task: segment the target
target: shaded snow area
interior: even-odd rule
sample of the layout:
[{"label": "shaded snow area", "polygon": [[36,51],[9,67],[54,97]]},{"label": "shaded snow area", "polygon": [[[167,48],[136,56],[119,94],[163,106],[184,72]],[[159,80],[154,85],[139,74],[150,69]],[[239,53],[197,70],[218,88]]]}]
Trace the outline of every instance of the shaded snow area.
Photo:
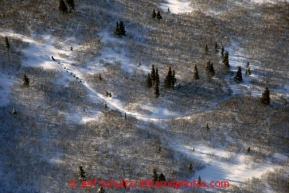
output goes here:
[{"label": "shaded snow area", "polygon": [[0,73],[0,94],[1,92],[0,97],[0,106],[3,106],[9,103],[10,101],[9,97],[10,93],[10,88],[16,81],[15,77],[14,77]]},{"label": "shaded snow area", "polygon": [[[200,144],[193,147],[189,146],[181,146],[177,149],[194,159],[200,160],[206,164],[206,167],[195,174],[196,177],[201,176],[207,183],[211,181],[229,181],[230,184],[240,185],[244,180],[254,177],[261,177],[262,174],[268,171],[272,171],[274,167],[278,167],[278,165],[270,163],[271,161],[264,162],[260,164],[252,163],[249,158],[251,156],[244,154],[237,154],[229,152],[219,149],[211,148],[201,144]],[[279,154],[274,156],[275,157],[285,161],[289,158],[287,156]]]}]

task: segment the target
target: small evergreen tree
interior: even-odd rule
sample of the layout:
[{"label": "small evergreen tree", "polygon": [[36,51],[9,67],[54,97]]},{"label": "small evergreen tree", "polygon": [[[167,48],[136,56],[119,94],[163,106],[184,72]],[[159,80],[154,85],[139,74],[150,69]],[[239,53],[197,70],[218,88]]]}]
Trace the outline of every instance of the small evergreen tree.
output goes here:
[{"label": "small evergreen tree", "polygon": [[156,74],[155,70],[154,65],[152,65],[151,74],[151,78],[153,82],[156,80]]},{"label": "small evergreen tree", "polygon": [[25,73],[23,76],[23,80],[22,78],[23,82],[23,85],[28,86],[29,86],[29,79]]},{"label": "small evergreen tree", "polygon": [[196,80],[200,79],[199,78],[197,66],[195,65],[194,78]]},{"label": "small evergreen tree", "polygon": [[208,47],[206,43],[204,50],[207,54],[208,50],[209,52]]},{"label": "small evergreen tree", "polygon": [[223,58],[224,54],[224,47],[221,47],[221,55]]},{"label": "small evergreen tree", "polygon": [[153,169],[153,173],[152,177],[153,181],[156,181],[154,182],[158,181],[158,177],[159,179],[156,168]]},{"label": "small evergreen tree", "polygon": [[103,187],[102,186],[98,189],[97,193],[105,193],[105,191]]},{"label": "small evergreen tree", "polygon": [[169,8],[167,9],[168,13],[170,13],[170,9]]},{"label": "small evergreen tree", "polygon": [[104,105],[104,109],[107,109],[108,108],[106,102]]},{"label": "small evergreen tree", "polygon": [[268,88],[269,87],[266,87],[264,92],[263,93],[261,99],[260,97],[260,101],[262,104],[269,105],[270,103],[270,92]]},{"label": "small evergreen tree", "polygon": [[215,74],[214,67],[213,66],[213,62],[212,64],[209,60],[206,65],[206,70],[207,72],[210,76],[214,76]]},{"label": "small evergreen tree", "polygon": [[248,147],[247,151],[249,154],[250,150],[250,147]]},{"label": "small evergreen tree", "polygon": [[218,52],[218,45],[216,41],[215,44],[215,51]]},{"label": "small evergreen tree", "polygon": [[199,176],[197,181],[200,186],[201,181],[201,177]]},{"label": "small evergreen tree", "polygon": [[209,131],[210,127],[209,129],[208,122],[206,126],[207,131]]},{"label": "small evergreen tree", "polygon": [[121,36],[121,33],[118,22],[117,21],[116,26],[114,32],[115,35]]},{"label": "small evergreen tree", "polygon": [[166,181],[166,179],[163,173],[160,173],[158,181]]},{"label": "small evergreen tree", "polygon": [[155,75],[155,81],[159,83],[158,84],[160,83],[159,73],[158,72],[158,68],[156,66]]},{"label": "small evergreen tree", "polygon": [[248,68],[250,64],[248,63],[250,62],[247,62],[246,67]]},{"label": "small evergreen tree", "polygon": [[66,0],[66,2],[70,12],[72,12],[70,11],[75,9],[75,7],[74,0]]},{"label": "small evergreen tree", "polygon": [[83,166],[79,166],[79,172],[78,170],[79,175],[79,179],[85,180],[85,173],[82,167]]},{"label": "small evergreen tree", "polygon": [[160,94],[159,91],[159,84],[157,81],[155,84],[154,93],[156,97],[157,98],[158,98]]},{"label": "small evergreen tree", "polygon": [[64,1],[63,0],[59,0],[59,8],[58,6],[59,11],[63,13],[67,12],[67,10],[68,10],[66,5]]},{"label": "small evergreen tree", "polygon": [[234,80],[238,83],[242,82],[242,77],[241,68],[239,65],[238,70],[235,77],[234,76]]},{"label": "small evergreen tree", "polygon": [[149,73],[146,81],[146,86],[149,88],[151,88],[153,84],[152,83],[151,75]]},{"label": "small evergreen tree", "polygon": [[122,21],[121,20],[119,26],[120,34],[124,36],[126,35],[125,27]]},{"label": "small evergreen tree", "polygon": [[191,170],[193,169],[192,163],[190,163],[188,167],[190,171]]},{"label": "small evergreen tree", "polygon": [[156,17],[158,20],[162,19],[162,17],[160,13],[160,11],[158,11]]},{"label": "small evergreen tree", "polygon": [[99,80],[102,80],[102,77],[100,73],[99,72],[99,77],[98,75]]},{"label": "small evergreen tree", "polygon": [[172,86],[173,88],[176,82],[175,74],[175,70],[173,70],[172,73]]},{"label": "small evergreen tree", "polygon": [[167,75],[164,81],[164,87],[167,88],[171,88],[172,86],[172,77],[173,79],[171,67],[169,67],[169,70]]},{"label": "small evergreen tree", "polygon": [[152,16],[153,20],[154,19],[156,18],[156,14],[155,9],[153,9]]},{"label": "small evergreen tree", "polygon": [[226,67],[230,67],[229,62],[229,54],[226,50],[225,52],[225,55],[223,57],[223,61],[222,62]]},{"label": "small evergreen tree", "polygon": [[17,114],[16,110],[13,106],[12,113],[13,114]]},{"label": "small evergreen tree", "polygon": [[8,39],[9,38],[5,36],[4,41],[4,45],[9,51],[10,47],[10,44]]},{"label": "small evergreen tree", "polygon": [[126,114],[125,112],[124,118],[126,121],[127,117]]}]

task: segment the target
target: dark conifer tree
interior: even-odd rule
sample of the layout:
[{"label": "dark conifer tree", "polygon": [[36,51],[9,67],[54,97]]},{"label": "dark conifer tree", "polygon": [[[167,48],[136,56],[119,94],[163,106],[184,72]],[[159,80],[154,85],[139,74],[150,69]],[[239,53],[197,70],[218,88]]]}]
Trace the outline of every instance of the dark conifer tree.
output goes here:
[{"label": "dark conifer tree", "polygon": [[246,67],[248,68],[250,64],[248,63],[250,62],[247,62]]},{"label": "dark conifer tree", "polygon": [[218,45],[216,41],[215,44],[215,51],[218,52]]},{"label": "dark conifer tree", "polygon": [[120,34],[124,36],[126,35],[125,27],[122,21],[121,20],[119,26]]},{"label": "dark conifer tree", "polygon": [[209,129],[208,122],[206,126],[207,131],[209,131],[210,127]]},{"label": "dark conifer tree", "polygon": [[100,81],[101,79],[102,81],[102,77],[100,73],[98,77]]},{"label": "dark conifer tree", "polygon": [[63,0],[59,0],[59,8],[58,6],[59,11],[64,13],[68,11],[66,10],[68,10],[66,5],[64,1]]},{"label": "dark conifer tree", "polygon": [[66,2],[71,13],[71,10],[74,10],[75,8],[74,0],[66,0]]},{"label": "dark conifer tree", "polygon": [[102,186],[98,189],[97,193],[105,193],[105,191],[103,187]]},{"label": "dark conifer tree", "polygon": [[261,99],[260,97],[260,101],[262,104],[269,105],[270,103],[270,92],[268,88],[269,87],[266,87],[264,92],[263,93]]},{"label": "dark conifer tree", "polygon": [[164,80],[164,87],[167,88],[171,88],[172,84],[172,77],[173,79],[172,75],[172,71],[170,66],[169,69],[169,70],[167,75],[165,79]]},{"label": "dark conifer tree", "polygon": [[251,75],[251,71],[249,66],[247,70],[248,75]]},{"label": "dark conifer tree", "polygon": [[158,20],[162,19],[162,17],[160,13],[160,11],[158,11],[156,17]]},{"label": "dark conifer tree", "polygon": [[126,121],[127,117],[126,114],[125,112],[124,118]]},{"label": "dark conifer tree", "polygon": [[153,82],[156,80],[156,74],[155,70],[154,65],[152,65],[151,74],[151,78]]},{"label": "dark conifer tree", "polygon": [[157,98],[158,98],[160,94],[159,91],[159,84],[157,81],[155,84],[154,93],[156,97]]},{"label": "dark conifer tree", "polygon": [[201,181],[201,177],[199,176],[197,181],[200,186]]},{"label": "dark conifer tree", "polygon": [[149,73],[146,81],[146,85],[149,89],[150,88],[153,86],[151,76]]},{"label": "dark conifer tree", "polygon": [[154,181],[158,181],[158,177],[159,179],[156,168],[154,168],[153,171],[152,180]]},{"label": "dark conifer tree", "polygon": [[215,74],[214,67],[213,66],[213,62],[212,64],[209,60],[206,65],[206,70],[207,72],[210,76],[214,76]]},{"label": "dark conifer tree", "polygon": [[222,63],[227,67],[230,67],[229,62],[229,53],[226,51],[225,50],[225,54],[224,54]]},{"label": "dark conifer tree", "polygon": [[158,181],[166,181],[166,179],[163,173],[160,173]]},{"label": "dark conifer tree", "polygon": [[12,113],[13,114],[17,114],[16,110],[13,106]]},{"label": "dark conifer tree", "polygon": [[85,180],[85,173],[82,167],[83,166],[79,166],[79,168],[77,169],[79,169],[78,173],[79,175],[79,179]]},{"label": "dark conifer tree", "polygon": [[196,64],[195,66],[194,79],[197,80],[199,79],[198,70]]},{"label": "dark conifer tree", "polygon": [[221,55],[223,58],[224,54],[224,47],[221,47]]},{"label": "dark conifer tree", "polygon": [[190,171],[191,170],[193,169],[192,163],[190,163],[188,167]]},{"label": "dark conifer tree", "polygon": [[250,152],[250,147],[248,147],[247,152]]},{"label": "dark conifer tree", "polygon": [[152,16],[153,20],[154,19],[156,18],[156,14],[155,9],[153,9]]},{"label": "dark conifer tree", "polygon": [[175,70],[173,70],[172,73],[172,86],[173,88],[176,82],[175,74]]},{"label": "dark conifer tree", "polygon": [[8,39],[9,38],[5,36],[4,41],[4,45],[9,51],[10,47],[10,44]]},{"label": "dark conifer tree", "polygon": [[160,83],[159,73],[158,72],[158,68],[156,66],[155,75],[155,81],[159,83],[158,84]]},{"label": "dark conifer tree", "polygon": [[208,50],[209,52],[208,47],[206,43],[204,50],[206,52],[208,52]]},{"label": "dark conifer tree", "polygon": [[118,22],[117,21],[116,26],[114,32],[115,35],[121,36],[121,33]]},{"label": "dark conifer tree", "polygon": [[169,8],[167,9],[168,13],[170,13],[170,9]]},{"label": "dark conifer tree", "polygon": [[29,86],[29,79],[25,73],[23,76],[23,80],[22,78],[23,82],[23,85],[28,86]]},{"label": "dark conifer tree", "polygon": [[241,68],[239,65],[238,70],[235,77],[234,76],[234,80],[238,83],[242,82],[242,75]]}]

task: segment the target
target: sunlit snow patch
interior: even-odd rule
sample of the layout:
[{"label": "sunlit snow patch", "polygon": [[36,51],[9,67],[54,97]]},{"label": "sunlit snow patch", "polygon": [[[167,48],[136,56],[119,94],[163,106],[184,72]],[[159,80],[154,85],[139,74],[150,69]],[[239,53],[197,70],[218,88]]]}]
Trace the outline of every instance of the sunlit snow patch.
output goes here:
[{"label": "sunlit snow patch", "polygon": [[167,2],[166,3],[162,3],[161,5],[161,9],[165,12],[167,12],[169,7],[170,12],[175,14],[182,13],[192,12],[194,10],[193,7],[190,6],[190,1],[188,0],[167,0]]}]

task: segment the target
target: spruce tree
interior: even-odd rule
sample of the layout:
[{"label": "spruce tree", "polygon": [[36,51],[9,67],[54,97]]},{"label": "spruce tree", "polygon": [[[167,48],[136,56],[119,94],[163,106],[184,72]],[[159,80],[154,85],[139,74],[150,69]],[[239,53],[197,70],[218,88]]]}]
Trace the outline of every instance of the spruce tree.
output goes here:
[{"label": "spruce tree", "polygon": [[85,173],[82,167],[83,166],[79,166],[79,172],[78,170],[79,178],[80,179],[85,180]]},{"label": "spruce tree", "polygon": [[162,19],[162,17],[160,13],[160,11],[158,11],[156,17],[158,20]]},{"label": "spruce tree", "polygon": [[269,105],[270,103],[270,92],[268,88],[269,87],[266,87],[264,92],[263,93],[261,99],[260,97],[260,101],[262,104]]},{"label": "spruce tree", "polygon": [[97,193],[105,193],[105,191],[103,187],[102,186],[98,189]]},{"label": "spruce tree", "polygon": [[190,163],[188,167],[190,171],[191,170],[193,169],[192,163]]},{"label": "spruce tree", "polygon": [[208,47],[206,43],[204,50],[207,54],[208,50],[209,52]]},{"label": "spruce tree", "polygon": [[116,26],[114,32],[115,35],[121,36],[121,33],[118,22],[117,21]]},{"label": "spruce tree", "polygon": [[159,91],[159,84],[157,81],[155,84],[154,93],[156,97],[157,98],[158,98],[160,94]]},{"label": "spruce tree", "polygon": [[218,45],[216,41],[215,44],[215,51],[218,52]]},{"label": "spruce tree", "polygon": [[173,88],[176,82],[175,74],[175,70],[173,70],[172,73],[172,83],[171,84],[173,85],[171,85]]},{"label": "spruce tree", "polygon": [[169,70],[167,75],[165,79],[164,80],[164,87],[167,88],[171,88],[172,84],[172,71],[170,66],[169,69]]},{"label": "spruce tree", "polygon": [[160,173],[158,181],[166,181],[166,179],[163,173]]},{"label": "spruce tree", "polygon": [[153,82],[156,80],[156,74],[155,70],[154,65],[152,65],[151,74],[151,78]]},{"label": "spruce tree", "polygon": [[239,65],[238,70],[235,77],[234,76],[234,80],[238,83],[242,82],[242,77],[241,68]]},{"label": "spruce tree", "polygon": [[221,55],[223,58],[224,54],[224,47],[221,47]]},{"label": "spruce tree", "polygon": [[167,9],[168,13],[170,13],[170,9],[169,8]]},{"label": "spruce tree", "polygon": [[199,176],[197,181],[200,186],[201,181],[201,177]]},{"label": "spruce tree", "polygon": [[160,83],[159,73],[158,72],[158,68],[156,66],[155,75],[155,81],[159,83],[158,84]]},{"label": "spruce tree", "polygon": [[209,60],[206,65],[206,70],[207,72],[210,76],[214,76],[215,74],[214,67],[213,66],[213,62],[212,64]]},{"label": "spruce tree", "polygon": [[25,73],[23,76],[23,80],[22,78],[23,82],[23,85],[28,86],[29,86],[29,79]]},{"label": "spruce tree", "polygon": [[126,114],[125,112],[124,118],[126,121],[127,117]]},{"label": "spruce tree", "polygon": [[10,44],[8,39],[9,38],[5,36],[4,41],[4,45],[9,51],[10,47]]},{"label": "spruce tree", "polygon": [[154,19],[156,18],[156,14],[155,9],[153,9],[152,16],[153,20]]},{"label": "spruce tree", "polygon": [[227,67],[230,67],[229,62],[229,53],[226,51],[225,50],[225,54],[224,54],[222,63]]},{"label": "spruce tree", "polygon": [[146,81],[146,85],[149,89],[150,88],[153,86],[151,76],[149,73]]},{"label": "spruce tree", "polygon": [[158,177],[159,179],[156,168],[153,169],[153,173],[152,177],[153,181],[158,181]]},{"label": "spruce tree", "polygon": [[199,79],[198,71],[197,66],[196,64],[195,66],[194,79],[197,80]]},{"label": "spruce tree", "polygon": [[248,63],[250,62],[247,62],[246,67],[248,68],[250,64]]},{"label": "spruce tree", "polygon": [[209,129],[208,122],[206,126],[207,131],[209,131],[210,127]]},{"label": "spruce tree", "polygon": [[16,110],[13,106],[12,113],[13,114],[17,114]]},{"label": "spruce tree", "polygon": [[69,8],[70,12],[72,12],[70,11],[75,9],[75,7],[74,0],[66,0],[66,2]]},{"label": "spruce tree", "polygon": [[247,151],[249,154],[250,150],[250,147],[248,147]]},{"label": "spruce tree", "polygon": [[100,73],[99,72],[99,77],[98,75],[99,80],[102,80],[102,77]]},{"label": "spruce tree", "polygon": [[59,0],[59,8],[58,6],[59,11],[63,13],[67,12],[67,10],[68,10],[66,5],[64,1],[63,0]]},{"label": "spruce tree", "polygon": [[123,21],[120,21],[119,27],[120,33],[121,35],[125,36],[126,34],[125,27],[123,23]]}]

